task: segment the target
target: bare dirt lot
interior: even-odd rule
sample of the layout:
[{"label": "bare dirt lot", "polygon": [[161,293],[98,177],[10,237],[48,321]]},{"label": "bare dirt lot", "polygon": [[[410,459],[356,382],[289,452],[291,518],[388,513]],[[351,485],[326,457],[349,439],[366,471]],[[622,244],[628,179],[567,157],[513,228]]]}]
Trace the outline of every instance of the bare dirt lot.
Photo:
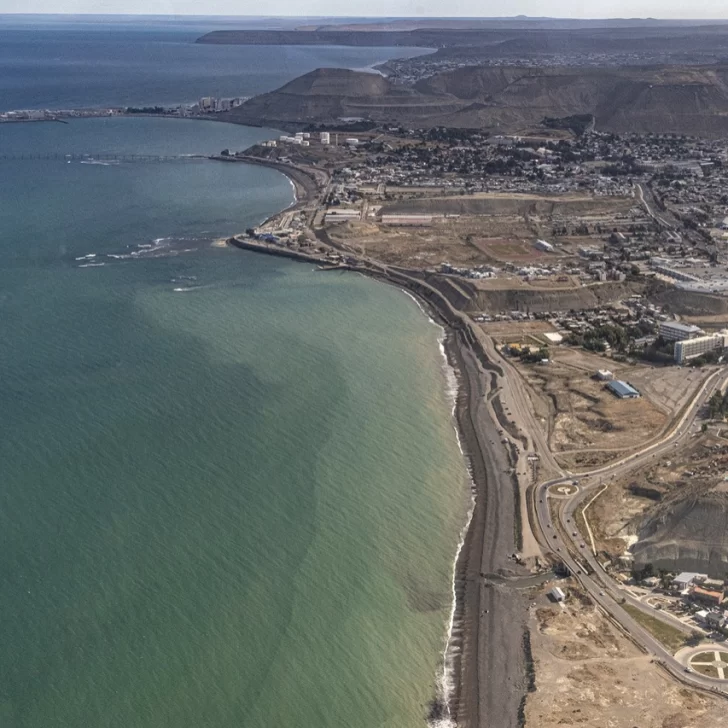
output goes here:
[{"label": "bare dirt lot", "polygon": [[[624,217],[635,201],[630,198],[592,197],[583,195],[543,196],[520,194],[498,194],[484,193],[438,196],[436,190],[431,189],[414,199],[391,200],[381,205],[381,213],[423,214],[446,215],[445,219],[437,219],[427,226],[401,226],[381,224],[372,219],[327,225],[327,231],[334,241],[357,248],[365,247],[368,253],[388,263],[420,268],[435,267],[446,261],[456,266],[495,265],[537,265],[564,261],[558,241],[554,252],[546,253],[534,247],[536,238],[552,239],[557,226],[560,231],[566,222],[571,226],[589,225],[599,241],[604,237],[598,230],[610,230],[619,217]],[[604,224],[597,227],[594,221],[600,221]]]},{"label": "bare dirt lot", "polygon": [[454,223],[446,222],[435,222],[432,226],[414,227],[381,226],[375,223],[356,221],[327,226],[327,231],[333,241],[359,250],[386,263],[414,268],[423,268],[437,267],[444,261],[458,267],[469,267],[489,264],[489,259],[476,247],[465,243],[464,236],[468,233],[462,233]]},{"label": "bare dirt lot", "polygon": [[497,343],[518,343],[538,345],[550,343],[544,334],[556,332],[555,328],[548,321],[532,320],[525,321],[492,321],[479,324],[484,332],[495,339]]},{"label": "bare dirt lot", "polygon": [[531,642],[536,674],[536,691],[528,694],[526,706],[526,725],[541,728],[562,728],[567,725],[588,728],[693,728],[703,725],[721,725],[726,715],[725,701],[684,688],[669,678],[614,627],[585,595],[570,587],[565,607],[551,604],[542,596],[538,597],[530,618]]},{"label": "bare dirt lot", "polygon": [[609,368],[616,377],[632,381],[642,368],[623,365],[577,349],[552,347],[550,351],[551,360],[548,365],[519,364],[519,369],[530,386],[546,404],[550,423],[549,438],[552,450],[559,454],[559,458],[568,468],[589,466],[614,459],[657,435],[667,422],[666,414],[646,397],[631,400],[619,399],[606,389],[605,383],[594,379],[593,374],[598,369]]}]

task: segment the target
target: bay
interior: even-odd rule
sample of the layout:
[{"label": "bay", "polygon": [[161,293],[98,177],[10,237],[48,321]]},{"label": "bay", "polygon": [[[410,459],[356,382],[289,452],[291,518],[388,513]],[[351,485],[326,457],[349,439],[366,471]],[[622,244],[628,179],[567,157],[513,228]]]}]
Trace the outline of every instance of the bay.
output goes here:
[{"label": "bay", "polygon": [[468,500],[467,477],[450,415],[452,387],[438,344],[441,333],[403,292],[352,274],[315,272],[309,266],[214,246],[215,240],[254,224],[293,201],[290,183],[273,170],[201,160],[107,164],[66,163],[63,154],[91,152],[184,155],[242,148],[277,132],[206,122],[142,118],[1,126],[0,153],[58,154],[61,158],[0,162],[0,464],[0,604],[4,638],[0,661],[0,725],[16,728],[118,726],[135,728],[249,726],[420,726],[436,687],[451,600],[452,563]]},{"label": "bay", "polygon": [[88,22],[79,17],[59,20],[0,16],[0,111],[19,109],[167,105],[197,102],[201,96],[232,97],[249,96],[275,89],[297,76],[320,67],[366,68],[394,57],[411,57],[431,51],[419,48],[380,48],[277,46],[235,46],[196,44],[195,39],[211,30],[246,27],[244,21],[231,19],[228,23],[202,19],[151,22],[132,18],[124,22]]}]

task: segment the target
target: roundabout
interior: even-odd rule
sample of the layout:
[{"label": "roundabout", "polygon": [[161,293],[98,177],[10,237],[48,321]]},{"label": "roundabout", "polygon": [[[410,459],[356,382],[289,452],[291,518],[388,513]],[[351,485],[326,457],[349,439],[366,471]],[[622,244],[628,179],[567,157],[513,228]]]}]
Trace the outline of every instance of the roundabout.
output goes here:
[{"label": "roundabout", "polygon": [[551,497],[558,497],[565,498],[574,496],[579,490],[578,486],[568,483],[559,483],[548,487],[548,495]]},{"label": "roundabout", "polygon": [[713,645],[703,645],[695,648],[682,648],[675,656],[684,666],[687,670],[718,681],[728,682],[728,647]]}]

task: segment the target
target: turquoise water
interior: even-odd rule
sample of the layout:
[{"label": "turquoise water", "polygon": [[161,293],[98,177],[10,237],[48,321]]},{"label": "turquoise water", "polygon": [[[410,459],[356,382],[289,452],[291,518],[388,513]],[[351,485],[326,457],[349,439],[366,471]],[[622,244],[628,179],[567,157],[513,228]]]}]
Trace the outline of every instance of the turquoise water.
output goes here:
[{"label": "turquoise water", "polygon": [[[93,727],[158,728],[339,726],[420,726],[435,688],[451,600],[452,562],[467,503],[467,477],[453,429],[438,330],[403,292],[352,274],[314,272],[309,266],[210,245],[215,238],[239,231],[291,202],[289,181],[271,170],[208,161],[106,165],[36,161],[0,163],[0,429],[0,612],[4,631],[0,662],[0,724],[4,728]],[[138,153],[189,154],[244,147],[270,133],[220,124],[152,118],[11,126],[0,129],[0,152],[134,151]]]}]

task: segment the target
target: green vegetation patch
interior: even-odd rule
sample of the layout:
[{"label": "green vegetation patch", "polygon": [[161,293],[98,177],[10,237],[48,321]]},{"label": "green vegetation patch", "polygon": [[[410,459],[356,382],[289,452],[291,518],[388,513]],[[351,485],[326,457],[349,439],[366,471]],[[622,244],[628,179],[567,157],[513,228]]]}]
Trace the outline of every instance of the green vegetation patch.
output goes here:
[{"label": "green vegetation patch", "polygon": [[718,673],[715,667],[706,665],[691,665],[691,669],[692,669],[697,673],[707,677],[714,678],[719,677]]},{"label": "green vegetation patch", "polygon": [[674,652],[684,646],[686,639],[686,635],[678,629],[664,622],[656,617],[652,616],[629,604],[622,604],[625,611],[647,630],[666,647]]}]

